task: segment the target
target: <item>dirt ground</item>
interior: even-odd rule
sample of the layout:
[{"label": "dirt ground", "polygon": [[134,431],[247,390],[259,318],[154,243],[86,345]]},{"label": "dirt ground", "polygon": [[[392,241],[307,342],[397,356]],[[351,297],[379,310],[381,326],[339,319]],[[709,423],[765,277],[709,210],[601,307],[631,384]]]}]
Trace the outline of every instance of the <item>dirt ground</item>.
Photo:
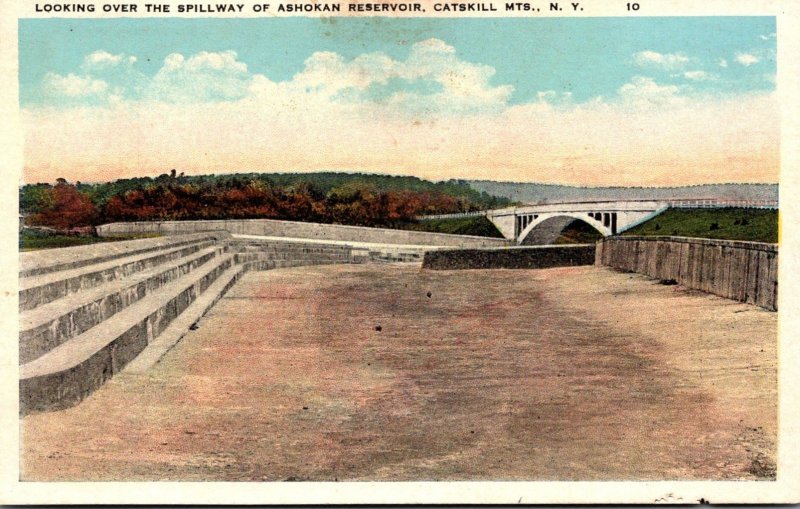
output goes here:
[{"label": "dirt ground", "polygon": [[593,267],[530,270],[429,271],[408,265],[353,265],[296,268],[248,274],[165,358],[145,375],[121,374],[73,409],[29,416],[21,420],[23,480],[524,480],[769,479],[775,476],[777,409],[776,353],[777,313],[627,274]]}]

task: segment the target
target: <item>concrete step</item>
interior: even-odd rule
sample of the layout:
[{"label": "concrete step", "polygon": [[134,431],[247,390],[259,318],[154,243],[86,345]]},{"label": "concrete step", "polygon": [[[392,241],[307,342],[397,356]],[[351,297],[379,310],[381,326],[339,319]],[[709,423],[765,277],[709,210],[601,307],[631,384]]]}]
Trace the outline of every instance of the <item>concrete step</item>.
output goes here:
[{"label": "concrete step", "polygon": [[393,263],[400,262],[409,263],[414,262],[421,263],[423,258],[423,253],[394,253],[370,252],[369,256],[369,260],[375,262],[384,262]]},{"label": "concrete step", "polygon": [[161,248],[132,256],[123,257],[74,269],[52,272],[41,275],[27,277],[20,279],[19,302],[20,311],[29,310],[77,292],[98,286],[110,281],[130,276],[142,270],[183,257],[215,244],[215,240],[211,239],[180,244],[179,248],[172,245],[166,245]]},{"label": "concrete step", "polygon": [[332,261],[318,260],[313,262],[298,260],[252,260],[243,262],[244,271],[260,271],[303,266],[321,265],[343,263],[339,261]]},{"label": "concrete step", "polygon": [[177,344],[196,322],[210,310],[213,306],[238,280],[245,273],[245,268],[239,264],[228,269],[215,280],[213,284],[182,313],[134,359],[123,369],[127,373],[144,373],[155,364],[171,349]]},{"label": "concrete step", "polygon": [[105,321],[62,344],[38,358],[20,367],[20,413],[24,415],[33,412],[62,409],[75,405],[120,371],[169,326],[171,322],[193,303],[223,273],[233,266],[233,254],[223,254],[186,275],[161,287],[159,291],[147,296],[116,314],[113,319]]},{"label": "concrete step", "polygon": [[349,252],[352,248],[344,247],[338,247],[300,246],[288,244],[284,245],[270,245],[250,244],[246,245],[236,244],[230,244],[230,250],[238,252],[264,252],[293,253],[297,252],[302,253],[330,253]]},{"label": "concrete step", "polygon": [[188,234],[127,241],[111,242],[82,246],[69,247],[49,250],[43,250],[20,253],[20,268],[19,277],[24,278],[59,271],[68,270],[143,253],[176,247],[204,240],[218,240],[227,236],[221,232],[207,232],[203,233]]},{"label": "concrete step", "polygon": [[[236,257],[237,263],[261,262],[287,260],[303,262],[303,264],[334,263],[375,262],[381,263],[412,262],[421,262],[425,251],[383,250],[349,249],[345,251],[317,253],[296,251],[292,252],[276,251],[254,251],[237,252]],[[270,267],[269,263],[260,266]]]},{"label": "concrete step", "polygon": [[348,263],[351,258],[349,254],[333,253],[335,254],[317,254],[309,253],[303,254],[281,253],[237,253],[236,256],[237,263],[260,260],[290,260],[307,261],[311,262],[316,261],[337,261],[341,263]]},{"label": "concrete step", "polygon": [[254,252],[252,253],[236,253],[235,256],[237,263],[242,263],[252,261],[299,261],[303,262],[326,261],[341,263],[349,263],[351,258],[350,254],[337,253],[325,254],[303,253],[305,254],[279,253],[266,253]]},{"label": "concrete step", "polygon": [[259,245],[282,246],[299,246],[322,247],[350,247],[346,242],[337,242],[333,241],[329,242],[320,241],[318,242],[294,239],[296,240],[288,239],[285,240],[281,239],[247,238],[235,238],[235,237],[229,240],[230,243],[236,245]]},{"label": "concrete step", "polygon": [[136,273],[129,277],[110,281],[104,284],[54,301],[25,312],[20,315],[20,334],[19,338],[20,362],[25,363],[37,358],[58,345],[86,331],[112,316],[166,284],[181,277],[214,258],[222,250],[218,247],[206,247],[206,248],[170,262]]}]

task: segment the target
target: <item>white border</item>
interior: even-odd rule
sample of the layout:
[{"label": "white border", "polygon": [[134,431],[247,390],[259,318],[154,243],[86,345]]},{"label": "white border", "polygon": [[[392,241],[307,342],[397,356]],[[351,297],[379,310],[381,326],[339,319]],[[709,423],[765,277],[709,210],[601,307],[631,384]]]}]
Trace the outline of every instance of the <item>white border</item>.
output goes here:
[{"label": "white border", "polygon": [[[0,452],[0,503],[9,504],[113,504],[223,504],[468,503],[696,503],[702,498],[713,503],[800,502],[800,455],[795,444],[800,431],[798,427],[800,356],[798,345],[798,284],[800,271],[799,242],[795,225],[800,224],[799,188],[800,180],[800,113],[797,84],[800,79],[800,3],[789,0],[751,1],[739,0],[639,0],[642,9],[634,16],[735,16],[764,15],[777,17],[778,51],[778,90],[782,119],[780,190],[781,211],[779,323],[779,428],[777,481],[591,482],[389,482],[292,483],[148,482],[45,483],[19,482],[19,456],[17,315],[17,187],[21,179],[22,151],[18,101],[17,60],[17,21],[19,17],[47,17],[33,13],[34,0],[0,0],[0,134],[0,169],[4,185],[0,187],[0,242],[0,265],[3,274],[0,278],[0,388]],[[582,0],[585,11],[568,17],[625,16],[625,0]],[[84,17],[106,17],[101,12]],[[493,15],[510,17],[502,11]],[[543,11],[538,17],[553,16]]]}]

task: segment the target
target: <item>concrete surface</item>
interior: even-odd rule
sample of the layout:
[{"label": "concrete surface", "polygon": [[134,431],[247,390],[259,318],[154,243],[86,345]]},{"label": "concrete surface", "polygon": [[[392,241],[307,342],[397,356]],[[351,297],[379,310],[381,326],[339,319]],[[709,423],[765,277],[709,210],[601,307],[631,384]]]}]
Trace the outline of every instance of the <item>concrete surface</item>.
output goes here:
[{"label": "concrete surface", "polygon": [[425,271],[410,265],[332,265],[249,273],[157,364],[143,374],[121,373],[76,407],[22,418],[21,472],[24,480],[491,480],[772,479],[776,471],[776,312],[598,267],[574,267],[539,270]]}]

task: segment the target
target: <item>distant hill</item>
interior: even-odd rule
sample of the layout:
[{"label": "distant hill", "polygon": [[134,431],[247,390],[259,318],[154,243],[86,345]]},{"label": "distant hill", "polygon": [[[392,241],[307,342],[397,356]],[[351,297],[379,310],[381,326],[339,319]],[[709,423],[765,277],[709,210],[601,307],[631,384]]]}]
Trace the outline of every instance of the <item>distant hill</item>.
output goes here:
[{"label": "distant hill", "polygon": [[522,203],[542,203],[566,201],[600,200],[651,199],[657,200],[691,198],[708,198],[738,200],[778,200],[778,184],[736,184],[732,183],[669,187],[585,187],[532,183],[502,182],[479,180],[465,181],[476,191]]}]

